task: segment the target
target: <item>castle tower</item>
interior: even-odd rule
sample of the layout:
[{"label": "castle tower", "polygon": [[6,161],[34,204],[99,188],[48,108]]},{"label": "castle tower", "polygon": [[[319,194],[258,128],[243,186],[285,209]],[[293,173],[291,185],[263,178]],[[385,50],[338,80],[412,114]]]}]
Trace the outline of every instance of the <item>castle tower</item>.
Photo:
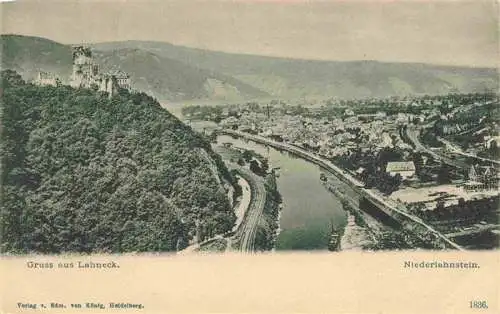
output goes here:
[{"label": "castle tower", "polygon": [[94,80],[98,73],[98,67],[93,63],[92,54],[90,48],[82,46],[72,46],[73,52],[72,56],[73,62],[73,67],[72,76],[70,82],[70,86],[77,88],[82,87],[89,88],[91,84]]},{"label": "castle tower", "polygon": [[105,92],[107,92],[110,98],[118,92],[119,86],[116,77],[112,75],[108,74],[105,74],[101,76],[100,81],[99,90]]},{"label": "castle tower", "polygon": [[100,71],[99,65],[94,62],[91,49],[80,45],[72,47],[73,51],[72,58],[73,67],[72,71],[72,75],[70,79],[70,85],[75,88],[96,88],[97,90],[107,92],[111,96],[117,93],[122,88],[129,90],[131,89],[130,76],[126,73],[119,71],[115,74],[109,73],[101,74]]}]

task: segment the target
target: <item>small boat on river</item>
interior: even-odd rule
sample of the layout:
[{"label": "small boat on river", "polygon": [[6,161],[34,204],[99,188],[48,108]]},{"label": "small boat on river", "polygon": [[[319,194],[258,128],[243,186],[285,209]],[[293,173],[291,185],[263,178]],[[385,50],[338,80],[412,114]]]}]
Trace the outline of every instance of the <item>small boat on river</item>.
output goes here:
[{"label": "small boat on river", "polygon": [[324,182],[328,181],[327,180],[327,178],[325,174],[323,173],[321,173],[320,176],[320,180]]},{"label": "small boat on river", "polygon": [[329,242],[328,246],[328,250],[331,251],[339,251],[340,249],[340,242],[341,236],[340,232],[336,230],[333,226],[333,222],[331,225],[331,230]]}]

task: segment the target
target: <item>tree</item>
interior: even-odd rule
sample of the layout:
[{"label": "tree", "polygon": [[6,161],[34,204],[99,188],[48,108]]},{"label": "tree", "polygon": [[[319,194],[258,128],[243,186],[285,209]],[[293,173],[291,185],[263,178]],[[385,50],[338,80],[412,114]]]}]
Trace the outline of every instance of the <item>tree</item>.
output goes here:
[{"label": "tree", "polygon": [[245,160],[242,158],[238,158],[238,162],[237,160],[238,165],[243,166],[245,165]]},{"label": "tree", "polygon": [[1,72],[1,85],[4,89],[10,87],[16,86],[20,86],[25,84],[25,82],[19,74],[15,71],[8,69]]},{"label": "tree", "polygon": [[255,160],[251,160],[250,165],[250,170],[256,174],[260,175],[261,174],[261,170],[257,161]]},{"label": "tree", "polygon": [[243,154],[242,152],[242,157],[246,162],[250,162],[252,160],[253,156],[252,152],[249,150],[244,150]]},{"label": "tree", "polygon": [[380,151],[377,157],[377,164],[380,168],[384,169],[388,162],[401,160],[402,156],[402,153],[396,149],[387,147],[386,147],[381,150]]},{"label": "tree", "polygon": [[423,161],[422,154],[419,152],[414,152],[412,158],[413,161],[415,166],[417,176],[419,174],[422,169],[423,165]]},{"label": "tree", "polygon": [[269,164],[267,159],[263,158],[261,162],[261,171],[263,174],[267,173],[267,172],[269,169]]},{"label": "tree", "polygon": [[446,184],[451,183],[452,180],[450,168],[448,165],[443,163],[438,171],[437,179],[437,183],[442,184]]},{"label": "tree", "polygon": [[500,157],[500,150],[499,148],[496,140],[492,140],[489,149],[489,154],[492,158],[497,159]]}]

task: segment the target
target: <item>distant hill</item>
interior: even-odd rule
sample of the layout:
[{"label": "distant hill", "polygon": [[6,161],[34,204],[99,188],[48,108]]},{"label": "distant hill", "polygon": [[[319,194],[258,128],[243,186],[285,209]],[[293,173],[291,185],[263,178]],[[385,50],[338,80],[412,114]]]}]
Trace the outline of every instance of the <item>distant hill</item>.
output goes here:
[{"label": "distant hill", "polygon": [[233,54],[176,46],[168,43],[137,41],[116,42],[95,44],[94,47],[103,50],[112,50],[132,47],[152,52],[158,55],[174,59],[199,68],[215,70],[238,79],[277,97],[290,98],[296,98],[306,96],[335,96],[343,98],[362,97],[381,97],[393,95],[422,94],[439,94],[451,92],[470,92],[483,91],[487,89],[496,89],[498,85],[498,74],[496,69],[486,68],[476,68],[410,63],[394,63],[371,61],[354,61],[346,62],[301,60],[249,55]]},{"label": "distant hill", "polygon": [[[149,93],[162,101],[173,100],[199,99],[234,100],[268,96],[268,94],[250,85],[233,78],[213,71],[197,68],[175,60],[156,55],[146,50],[131,48],[102,51],[94,50],[95,61],[100,64],[103,71],[114,69],[120,69],[130,74],[134,88]],[[34,79],[38,71],[49,71],[59,76],[64,83],[68,83],[71,72],[72,59],[71,54],[71,46],[62,44],[42,38],[14,35],[0,35],[1,49],[1,69],[11,69],[21,73],[24,79]]]},{"label": "distant hill", "polygon": [[71,72],[72,55],[70,47],[44,38],[13,35],[0,35],[0,54],[1,68],[14,70],[22,74],[25,79],[31,79],[35,77],[38,71],[49,71],[57,74],[63,82],[67,82]]},{"label": "distant hill", "polygon": [[131,75],[131,79],[135,88],[148,93],[162,100],[210,99],[225,100],[238,100],[249,98],[267,96],[267,94],[250,85],[228,76],[212,71],[194,67],[173,59],[159,56],[149,51],[133,48],[126,48],[108,51],[96,51],[95,56],[104,71],[119,68]]},{"label": "distant hill", "polygon": [[[370,97],[382,97],[394,95],[402,95],[441,94],[451,92],[479,92],[489,89],[496,89],[498,85],[498,74],[496,69],[459,67],[411,63],[394,63],[371,61],[356,61],[346,62],[301,60],[227,53],[177,46],[168,43],[137,41],[125,41],[93,44],[98,62],[102,64],[104,69],[119,68],[131,74],[135,87],[145,91],[164,101],[192,100],[197,99],[234,101],[269,97],[285,99],[338,97],[343,98]],[[28,78],[36,73],[37,68],[48,70],[53,69],[64,78],[69,76],[71,62],[70,47],[45,39],[13,35],[2,35],[2,67],[13,68]]]}]

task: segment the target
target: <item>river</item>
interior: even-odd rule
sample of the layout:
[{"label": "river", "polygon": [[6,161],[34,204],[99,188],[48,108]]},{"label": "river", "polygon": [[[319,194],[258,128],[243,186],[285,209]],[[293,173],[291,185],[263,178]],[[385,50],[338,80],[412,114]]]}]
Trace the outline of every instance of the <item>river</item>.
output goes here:
[{"label": "river", "polygon": [[237,147],[253,150],[267,158],[272,167],[280,167],[280,175],[277,179],[278,188],[283,200],[283,208],[280,219],[280,225],[281,231],[276,242],[276,250],[326,250],[328,245],[330,233],[332,224],[335,228],[343,228],[346,224],[346,215],[339,200],[322,185],[319,178],[321,171],[319,167],[311,163],[287,153],[252,142],[221,135],[217,139],[218,143],[230,142]]}]

